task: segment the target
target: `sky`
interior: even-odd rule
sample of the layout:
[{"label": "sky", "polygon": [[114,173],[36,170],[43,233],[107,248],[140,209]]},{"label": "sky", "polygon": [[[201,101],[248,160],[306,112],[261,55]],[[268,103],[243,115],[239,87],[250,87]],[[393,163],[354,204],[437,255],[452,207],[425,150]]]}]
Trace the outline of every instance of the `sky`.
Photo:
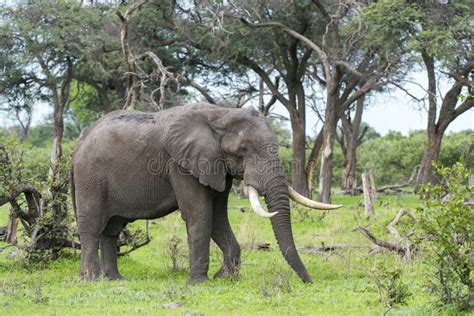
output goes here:
[{"label": "sky", "polygon": [[[383,136],[391,130],[400,132],[405,135],[408,135],[410,131],[426,129],[427,119],[427,112],[423,105],[415,102],[404,92],[396,88],[388,92],[378,94],[370,98],[367,106],[364,110],[363,117],[363,121],[367,123]],[[459,117],[451,123],[447,131],[450,132],[455,132],[468,129],[474,129],[474,108]],[[426,87],[426,76],[421,72],[413,74],[410,79],[418,84],[408,83],[404,86],[412,94],[420,98],[424,96],[425,92],[419,85]],[[313,136],[320,129],[322,125],[313,110],[308,107],[306,110],[307,118],[307,136]],[[33,125],[44,120],[51,111],[47,105],[40,105],[33,119]],[[1,126],[8,126],[13,123],[4,112],[0,112],[0,122]],[[286,109],[281,105],[277,104],[273,111],[278,114],[288,117]],[[446,81],[442,81],[439,88],[444,95],[450,84]]]},{"label": "sky", "polygon": [[[369,99],[367,106],[364,109],[362,120],[367,123],[382,135],[386,135],[390,131],[398,131],[407,136],[411,131],[426,129],[427,123],[427,108],[421,103],[417,103],[403,91],[397,88],[395,88],[388,92],[378,93]],[[406,83],[404,86],[410,93],[418,98],[423,98],[426,93],[420,86],[427,87],[427,80],[424,72],[418,72],[411,75],[409,79],[412,83]],[[474,108],[459,117],[449,125],[447,132],[457,132],[463,130],[470,129],[474,130]],[[307,120],[307,134],[312,136],[323,126],[312,109],[307,108],[306,112]],[[444,95],[449,87],[449,82],[445,80],[440,80],[439,88],[443,95]],[[286,109],[280,104],[275,110],[276,113],[289,117]],[[438,100],[438,105],[442,101]]]}]

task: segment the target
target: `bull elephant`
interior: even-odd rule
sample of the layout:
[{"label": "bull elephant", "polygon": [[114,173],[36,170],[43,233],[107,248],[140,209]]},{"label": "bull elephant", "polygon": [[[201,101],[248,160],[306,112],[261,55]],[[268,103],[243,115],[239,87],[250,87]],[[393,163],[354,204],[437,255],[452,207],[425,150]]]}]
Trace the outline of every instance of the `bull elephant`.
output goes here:
[{"label": "bull elephant", "polygon": [[[117,264],[117,237],[126,224],[138,219],[156,219],[167,215],[179,209],[186,224],[189,247],[189,260],[192,285],[208,279],[210,239],[214,240],[223,253],[223,265],[215,277],[224,276],[238,267],[240,262],[240,248],[229,223],[227,211],[228,196],[234,178],[243,179],[248,188],[251,205],[260,216],[269,217],[280,249],[284,257],[303,282],[312,283],[311,279],[296,250],[293,237],[290,216],[289,196],[310,207],[324,209],[332,209],[340,206],[314,202],[299,195],[288,186],[279,160],[277,138],[263,116],[254,109],[236,109],[224,108],[204,103],[176,107],[156,113],[147,113],[136,111],[116,111],[106,115],[83,133],[73,154],[71,174],[72,194],[81,246],[80,276],[87,280],[95,280],[102,274],[109,279],[121,279]],[[259,203],[257,193],[263,196],[270,212],[266,211]]]}]

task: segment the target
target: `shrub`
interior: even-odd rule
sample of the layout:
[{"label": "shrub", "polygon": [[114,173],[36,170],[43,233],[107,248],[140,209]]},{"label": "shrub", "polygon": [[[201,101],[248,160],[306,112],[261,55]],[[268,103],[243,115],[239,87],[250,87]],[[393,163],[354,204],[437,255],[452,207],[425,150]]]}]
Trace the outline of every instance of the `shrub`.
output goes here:
[{"label": "shrub", "polygon": [[291,282],[290,284],[292,272],[286,267],[284,263],[280,262],[274,262],[268,266],[262,273],[261,294],[263,298],[280,300],[283,294],[292,292]]},{"label": "shrub", "polygon": [[58,257],[61,249],[70,245],[73,238],[73,232],[69,227],[72,220],[67,207],[67,196],[69,180],[67,159],[63,157],[59,163],[54,176],[49,178],[45,182],[35,181],[35,177],[25,166],[23,151],[23,147],[14,140],[0,137],[0,200],[2,204],[10,203],[14,211],[13,216],[19,219],[24,229],[23,237],[26,241],[21,245],[17,245],[25,250],[28,263],[46,264]]},{"label": "shrub", "polygon": [[422,193],[425,198],[422,206],[419,210],[419,223],[426,237],[424,246],[427,251],[426,258],[428,269],[429,278],[427,282],[427,288],[436,298],[439,305],[450,305],[460,310],[466,310],[473,307],[474,289],[472,276],[474,260],[474,212],[472,204],[467,203],[472,197],[472,189],[466,181],[472,172],[464,168],[460,162],[450,168],[436,167],[441,181],[439,185],[424,186]]},{"label": "shrub", "polygon": [[406,283],[402,279],[402,272],[401,268],[395,268],[391,269],[387,267],[384,263],[379,263],[372,271],[371,275],[374,282],[378,289],[380,302],[385,306],[391,308],[395,307],[399,305],[406,305],[408,299],[412,295]]}]

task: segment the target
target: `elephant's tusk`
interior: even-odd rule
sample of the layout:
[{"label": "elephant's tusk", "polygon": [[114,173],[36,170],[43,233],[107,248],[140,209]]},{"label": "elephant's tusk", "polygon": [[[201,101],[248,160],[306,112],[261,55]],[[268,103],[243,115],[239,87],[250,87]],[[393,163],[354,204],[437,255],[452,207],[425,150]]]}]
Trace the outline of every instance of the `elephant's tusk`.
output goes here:
[{"label": "elephant's tusk", "polygon": [[336,209],[341,207],[344,205],[337,205],[327,204],[319,202],[314,201],[305,197],[301,195],[297,192],[290,186],[288,186],[290,198],[296,202],[310,208],[316,209],[327,210]]},{"label": "elephant's tusk", "polygon": [[258,193],[256,189],[251,186],[247,186],[248,195],[252,209],[254,210],[256,214],[262,217],[268,218],[272,217],[278,213],[279,212],[267,212],[262,206],[259,201],[258,197]]}]

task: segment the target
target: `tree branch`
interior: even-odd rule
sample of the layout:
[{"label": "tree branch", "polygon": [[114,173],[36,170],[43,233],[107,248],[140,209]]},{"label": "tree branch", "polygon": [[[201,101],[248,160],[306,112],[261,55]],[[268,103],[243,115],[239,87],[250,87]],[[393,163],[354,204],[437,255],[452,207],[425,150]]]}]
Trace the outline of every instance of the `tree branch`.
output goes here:
[{"label": "tree branch", "polygon": [[410,97],[415,100],[419,102],[422,102],[426,99],[424,98],[420,99],[412,94],[405,88],[399,84],[391,80],[386,81],[396,87],[402,91]]},{"label": "tree branch", "polygon": [[208,102],[212,104],[217,104],[213,97],[209,94],[209,90],[204,87],[200,85],[196,82],[192,80],[188,79],[188,84],[199,92],[207,101]]},{"label": "tree branch", "polygon": [[458,117],[459,116],[470,109],[472,109],[474,106],[474,98],[470,96],[465,100],[455,109],[454,114],[454,118]]},{"label": "tree branch", "polygon": [[277,97],[279,102],[280,102],[291,112],[292,107],[288,99],[287,99],[279,92],[277,87],[273,83],[270,78],[264,70],[256,63],[247,57],[245,56],[240,56],[236,59],[239,63],[250,68],[260,76],[272,93],[274,95]]},{"label": "tree branch", "polygon": [[295,38],[301,41],[317,53],[319,57],[323,67],[326,78],[330,78],[330,66],[328,58],[325,52],[316,44],[305,36],[297,32],[285,25],[279,22],[252,23],[242,18],[239,20],[247,26],[252,28],[271,27],[276,27],[281,29]]}]

